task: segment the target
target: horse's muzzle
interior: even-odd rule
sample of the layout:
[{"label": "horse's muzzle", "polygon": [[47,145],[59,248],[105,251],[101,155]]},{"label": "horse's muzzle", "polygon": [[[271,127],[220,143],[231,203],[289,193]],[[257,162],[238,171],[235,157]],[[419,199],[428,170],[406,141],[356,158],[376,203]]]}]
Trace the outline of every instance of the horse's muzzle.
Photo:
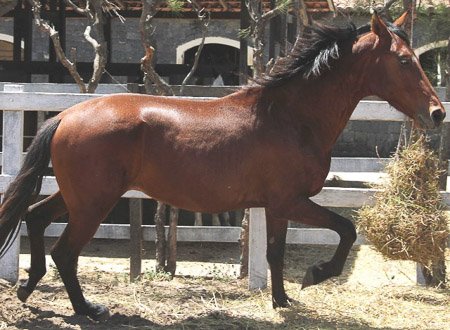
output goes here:
[{"label": "horse's muzzle", "polygon": [[445,111],[440,107],[435,107],[430,111],[430,115],[435,127],[438,127],[443,121],[446,115]]}]

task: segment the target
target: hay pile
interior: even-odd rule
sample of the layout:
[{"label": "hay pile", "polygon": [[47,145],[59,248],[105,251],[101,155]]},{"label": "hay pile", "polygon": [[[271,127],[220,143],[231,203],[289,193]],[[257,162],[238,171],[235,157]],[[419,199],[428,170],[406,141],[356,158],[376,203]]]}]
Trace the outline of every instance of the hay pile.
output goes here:
[{"label": "hay pile", "polygon": [[425,266],[429,266],[439,260],[443,260],[448,234],[448,228],[447,219],[439,192],[439,177],[441,173],[437,156],[426,146],[425,138],[421,136],[417,141],[402,149],[397,156],[386,168],[388,179],[385,183],[377,186],[381,190],[374,195],[375,202],[373,206],[366,206],[359,210],[359,230],[385,257],[401,260],[412,260],[420,263]]}]

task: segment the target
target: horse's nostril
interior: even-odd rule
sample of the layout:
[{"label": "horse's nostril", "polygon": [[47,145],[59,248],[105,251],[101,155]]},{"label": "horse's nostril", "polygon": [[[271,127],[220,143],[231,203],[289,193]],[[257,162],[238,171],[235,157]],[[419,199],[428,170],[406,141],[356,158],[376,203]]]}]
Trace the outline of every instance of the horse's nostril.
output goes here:
[{"label": "horse's nostril", "polygon": [[431,117],[433,121],[436,125],[440,124],[444,119],[446,115],[445,112],[440,109],[437,109],[433,111],[432,110]]}]

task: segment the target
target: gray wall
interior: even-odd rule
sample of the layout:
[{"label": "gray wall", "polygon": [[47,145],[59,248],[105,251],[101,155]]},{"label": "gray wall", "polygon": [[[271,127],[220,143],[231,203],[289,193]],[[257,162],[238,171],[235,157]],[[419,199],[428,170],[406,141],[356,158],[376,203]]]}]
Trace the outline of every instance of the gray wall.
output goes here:
[{"label": "gray wall", "polygon": [[[162,64],[175,63],[176,59],[176,47],[187,42],[201,37],[201,30],[196,19],[166,18],[164,19],[155,19],[155,32],[156,58],[157,62]],[[121,23],[119,19],[115,18],[112,21],[112,62],[119,63],[138,63],[144,54],[141,42],[138,18],[127,18],[125,23]],[[81,62],[92,61],[94,56],[92,48],[84,38],[83,34],[85,29],[85,19],[79,18],[67,18],[67,34],[66,49],[69,50],[73,47],[77,49],[77,60]],[[442,26],[438,29],[426,19],[422,19],[415,25],[414,46],[418,47],[436,40],[446,40],[450,32],[450,24]],[[238,40],[239,20],[225,19],[214,19],[210,23],[207,36],[222,37]],[[33,35],[33,60],[48,60],[49,41],[47,35],[34,28]],[[0,33],[13,35],[13,18],[0,17]],[[334,19],[323,15],[319,18],[326,23],[332,20],[338,23],[344,23],[348,21],[347,17],[339,16]],[[351,18],[356,25],[363,25],[369,21],[369,16],[355,16]]]},{"label": "gray wall", "polygon": [[[400,124],[396,123],[362,122],[350,122],[334,148],[334,155],[349,156],[368,156],[375,157],[379,155],[385,157],[395,150],[400,132]],[[187,19],[173,18],[169,19],[155,19],[156,59],[158,63],[176,63],[176,47],[187,42],[201,37],[201,31],[195,19]],[[144,54],[141,42],[138,24],[139,18],[128,18],[124,25],[117,19],[112,19],[112,62],[121,63],[137,63]],[[73,47],[77,48],[77,61],[92,61],[94,54],[92,49],[83,36],[85,23],[83,19],[67,18],[67,50]],[[415,26],[414,43],[415,47],[430,43],[433,39],[440,40],[446,39],[450,33],[450,24],[437,30],[430,22],[424,19],[419,21]],[[239,20],[224,19],[211,21],[208,32],[208,36],[223,37],[238,40]],[[47,60],[49,43],[47,36],[34,28],[33,37],[33,60]],[[0,33],[12,35],[13,31],[13,19],[0,17]],[[362,17],[358,16],[351,18],[357,26],[365,24],[370,20],[369,16]],[[339,23],[345,23],[349,19],[340,16],[333,20]],[[35,82],[43,81],[47,78],[43,77],[33,77]],[[330,21],[330,16],[321,16],[326,21]]]}]

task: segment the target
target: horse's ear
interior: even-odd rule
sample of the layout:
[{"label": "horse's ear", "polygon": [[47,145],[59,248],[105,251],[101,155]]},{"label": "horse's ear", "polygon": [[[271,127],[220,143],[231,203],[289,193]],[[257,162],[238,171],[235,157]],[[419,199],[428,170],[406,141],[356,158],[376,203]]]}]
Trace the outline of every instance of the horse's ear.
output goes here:
[{"label": "horse's ear", "polygon": [[377,35],[379,37],[380,43],[385,43],[390,45],[390,44],[392,37],[388,29],[388,28],[384,22],[375,11],[372,16],[371,23],[371,31]]},{"label": "horse's ear", "polygon": [[410,16],[411,12],[411,10],[409,9],[406,11],[399,17],[393,22],[394,25],[398,27],[403,27],[403,26],[408,20]]}]

